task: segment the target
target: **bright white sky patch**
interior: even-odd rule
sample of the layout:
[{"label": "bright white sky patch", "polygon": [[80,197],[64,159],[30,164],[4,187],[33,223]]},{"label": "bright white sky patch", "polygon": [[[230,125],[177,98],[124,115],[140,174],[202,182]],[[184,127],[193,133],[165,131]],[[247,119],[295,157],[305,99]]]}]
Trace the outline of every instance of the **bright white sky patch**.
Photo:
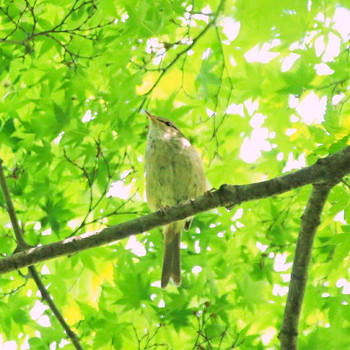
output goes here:
[{"label": "bright white sky patch", "polygon": [[135,236],[131,236],[128,240],[127,244],[126,245],[126,249],[128,249],[132,251],[132,253],[140,257],[145,256],[146,254],[146,250],[143,244],[142,244],[137,240]]},{"label": "bright white sky patch", "polygon": [[261,49],[259,44],[255,46],[255,47],[245,53],[244,56],[247,62],[256,62],[267,63],[277,56],[281,53],[275,52],[270,52],[269,50],[274,47],[280,44],[280,40],[276,39],[275,39],[270,43],[264,43]]},{"label": "bright white sky patch", "polygon": [[229,59],[232,66],[237,66],[237,63],[233,56],[234,55],[230,55],[230,59]]},{"label": "bright white sky patch", "polygon": [[155,65],[159,65],[165,57],[166,55],[166,49],[164,48],[160,48],[162,49],[159,49],[156,56],[153,60],[153,64]]},{"label": "bright white sky patch", "polygon": [[122,14],[121,20],[124,24],[126,22],[129,17],[128,13],[126,12]]},{"label": "bright white sky patch", "polygon": [[333,71],[327,64],[323,63],[322,63],[314,66],[314,67],[316,71],[319,76],[326,75],[330,75],[334,73],[334,69]]},{"label": "bright white sky patch", "polygon": [[59,346],[60,349],[65,347],[65,346],[69,344],[69,342],[65,339],[64,338],[60,341]]},{"label": "bright white sky patch", "polygon": [[192,273],[197,274],[201,272],[202,271],[202,267],[197,265],[192,268]]},{"label": "bright white sky patch", "polygon": [[82,119],[82,122],[85,123],[90,121],[96,118],[92,116],[91,110],[87,110]]},{"label": "bright white sky patch", "polygon": [[43,312],[48,309],[50,308],[41,302],[40,301],[36,301],[31,311],[30,310],[30,315],[33,320],[35,320],[39,319],[40,316],[42,316]]},{"label": "bright white sky patch", "polygon": [[347,221],[346,223],[344,216],[344,211],[345,210],[341,211],[334,217],[334,221],[342,223],[343,225],[347,225]]},{"label": "bright white sky patch", "polygon": [[199,240],[196,240],[195,242],[194,249],[197,254],[199,254],[201,251],[199,243]]},{"label": "bright white sky patch", "polygon": [[223,32],[226,36],[228,40],[223,42],[226,44],[229,44],[238,36],[241,25],[240,22],[237,22],[233,20],[235,19],[228,17],[226,17],[223,21],[222,25],[223,27]]},{"label": "bright white sky patch", "polygon": [[51,323],[49,317],[46,315],[42,315],[37,321],[38,324],[43,327],[50,327],[51,325]]},{"label": "bright white sky patch", "polygon": [[336,282],[336,286],[339,288],[343,287],[342,294],[350,294],[350,282],[345,279],[346,278],[342,278],[340,279]]},{"label": "bright white sky patch", "polygon": [[186,243],[182,242],[180,242],[180,249],[187,249],[188,247]]},{"label": "bright white sky patch", "polygon": [[49,235],[51,235],[52,231],[52,230],[53,229],[49,228],[47,229],[41,232],[43,233],[40,233],[44,236]]},{"label": "bright white sky patch", "polygon": [[320,98],[312,91],[307,96],[302,99],[296,109],[298,113],[303,120],[307,125],[314,123],[319,124],[324,121],[324,116],[326,109],[327,98],[328,97],[324,96]]},{"label": "bright white sky patch", "polygon": [[288,104],[290,108],[296,108],[298,105],[299,101],[298,97],[297,97],[294,95],[289,95],[289,97]]},{"label": "bright white sky patch", "polygon": [[241,115],[239,116],[244,117],[244,109],[243,104],[240,104],[238,105],[234,103],[227,107],[227,108],[225,112],[227,114],[235,115],[236,114]]},{"label": "bright white sky patch", "polygon": [[207,48],[203,53],[201,59],[204,60],[208,58],[212,52],[213,51],[209,48]]},{"label": "bright white sky patch", "polygon": [[257,110],[259,106],[259,102],[257,100],[253,102],[252,99],[249,99],[244,102],[244,106],[245,106],[247,110],[249,115],[251,115]]},{"label": "bright white sky patch", "polygon": [[285,133],[286,133],[287,136],[291,136],[292,135],[296,132],[297,132],[297,129],[293,128],[288,128],[290,129],[287,129]]},{"label": "bright white sky patch", "polygon": [[273,291],[272,289],[272,294],[276,296],[280,296],[282,297],[288,293],[288,288],[287,286],[283,286],[283,287],[278,284],[274,284]]},{"label": "bright white sky patch", "polygon": [[235,213],[231,219],[233,221],[235,221],[239,219],[243,216],[243,208],[239,208]]},{"label": "bright white sky patch", "polygon": [[287,256],[286,253],[281,254],[279,253],[275,256],[274,263],[274,270],[277,272],[284,272],[288,270],[292,265],[292,263],[286,263]]},{"label": "bright white sky patch", "polygon": [[300,55],[295,53],[291,53],[291,54],[284,58],[282,61],[281,71],[284,72],[285,72],[291,69],[291,68],[294,64],[300,57]]},{"label": "bright white sky patch", "polygon": [[64,133],[63,131],[61,132],[60,132],[58,136],[53,140],[55,142],[53,143],[59,144],[59,143],[61,140]]},{"label": "bright white sky patch", "polygon": [[290,121],[293,123],[298,122],[299,121],[299,117],[298,117],[294,114],[293,113],[290,117]]},{"label": "bright white sky patch", "polygon": [[261,155],[261,151],[270,151],[272,148],[270,143],[265,140],[269,137],[269,132],[267,128],[262,128],[258,127],[254,128],[250,137],[245,137],[241,146],[240,153],[240,158],[244,161],[248,163],[252,163],[256,161]]},{"label": "bright white sky patch", "polygon": [[43,265],[41,269],[41,274],[45,275],[46,274],[50,274],[50,271],[48,267],[46,266],[48,265]]},{"label": "bright white sky patch", "polygon": [[209,22],[209,16],[202,14],[195,14],[191,17],[195,20],[199,20],[203,21],[208,24]]},{"label": "bright white sky patch", "polygon": [[147,40],[146,45],[146,50],[145,48],[146,53],[151,54],[153,52],[155,52],[161,48],[163,48],[163,44],[160,44],[158,38],[151,38]]},{"label": "bright white sky patch", "polygon": [[332,104],[335,105],[336,105],[346,96],[342,93],[335,95],[332,97]]},{"label": "bright white sky patch", "polygon": [[290,282],[291,276],[291,274],[280,274],[281,278],[282,278],[283,282]]},{"label": "bright white sky patch", "polygon": [[304,37],[301,43],[297,41],[293,43],[289,46],[290,51],[293,51],[299,49],[305,50],[308,43],[309,44],[312,40],[319,32],[320,31],[313,30]]},{"label": "bright white sky patch", "polygon": [[316,55],[317,57],[321,56],[325,49],[325,47],[324,36],[319,36],[315,41],[314,46],[315,44],[315,49]]},{"label": "bright white sky patch", "polygon": [[153,282],[151,285],[151,286],[156,287],[157,287],[161,288],[161,281],[159,280],[160,281]]},{"label": "bright white sky patch", "polygon": [[328,43],[324,54],[322,58],[322,61],[325,62],[329,62],[334,60],[334,58],[338,56],[340,52],[340,49],[341,41],[339,37],[332,33],[330,33],[328,39]]},{"label": "bright white sky patch", "polygon": [[284,154],[281,152],[279,152],[276,157],[276,158],[278,161],[282,161],[284,157]]},{"label": "bright white sky patch", "polygon": [[268,328],[268,329],[264,331],[264,333],[261,337],[262,342],[264,345],[268,345],[272,339],[276,334],[276,330],[271,327]]},{"label": "bright white sky patch", "polygon": [[330,23],[331,22],[329,18],[325,18],[325,17],[324,13],[321,13],[321,12],[317,14],[315,18],[317,21],[321,22],[327,27],[329,27]]},{"label": "bright white sky patch", "polygon": [[260,113],[256,113],[251,119],[249,123],[253,128],[260,128],[266,118],[267,117]]},{"label": "bright white sky patch", "polygon": [[4,343],[3,344],[2,336],[0,333],[0,349],[5,350],[14,350],[18,349],[16,341],[7,341]]},{"label": "bright white sky patch", "polygon": [[303,153],[299,156],[297,160],[296,159],[295,160],[292,152],[290,152],[288,158],[286,165],[282,171],[282,173],[288,172],[294,169],[300,169],[306,166],[306,164],[305,153]]},{"label": "bright white sky patch", "polygon": [[[120,180],[119,181],[113,182],[110,187],[109,192],[108,190],[107,197],[113,196],[111,197],[117,197],[125,200],[129,198],[130,196],[131,189],[133,185],[132,183],[126,185],[125,186],[124,181]],[[121,175],[121,178],[125,178],[131,171],[132,170],[126,170],[128,171],[124,171]]]},{"label": "bright white sky patch", "polygon": [[337,30],[340,34],[341,35],[343,40],[346,41],[349,39],[350,33],[350,12],[349,10],[342,7],[335,9],[335,13],[333,19],[335,23],[332,27]]},{"label": "bright white sky patch", "polygon": [[260,251],[265,252],[268,247],[268,245],[265,245],[260,242],[257,241],[256,244],[257,247]]},{"label": "bright white sky patch", "polygon": [[212,10],[210,6],[208,5],[202,9],[201,12],[204,14],[208,14],[212,13]]}]

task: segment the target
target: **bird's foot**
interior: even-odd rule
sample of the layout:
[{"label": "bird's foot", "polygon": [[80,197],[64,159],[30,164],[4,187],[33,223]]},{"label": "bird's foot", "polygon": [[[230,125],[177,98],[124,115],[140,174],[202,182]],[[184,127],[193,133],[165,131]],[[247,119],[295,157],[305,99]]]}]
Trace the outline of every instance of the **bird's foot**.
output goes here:
[{"label": "bird's foot", "polygon": [[165,206],[159,208],[159,212],[160,212],[165,216],[166,216],[168,211],[170,207],[169,205],[165,205]]},{"label": "bird's foot", "polygon": [[216,191],[217,189],[213,187],[213,188],[210,189],[204,192],[204,195],[212,196],[212,192]]}]

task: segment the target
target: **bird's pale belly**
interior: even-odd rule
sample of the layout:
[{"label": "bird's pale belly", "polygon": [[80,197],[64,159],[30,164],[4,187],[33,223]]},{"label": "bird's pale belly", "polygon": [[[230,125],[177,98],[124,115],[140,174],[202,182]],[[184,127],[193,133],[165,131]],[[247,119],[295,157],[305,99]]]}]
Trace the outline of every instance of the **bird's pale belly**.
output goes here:
[{"label": "bird's pale belly", "polygon": [[205,186],[200,175],[203,168],[200,168],[198,174],[198,165],[199,155],[193,152],[198,152],[194,149],[190,149],[191,152],[186,152],[171,154],[163,151],[157,153],[157,148],[149,151],[147,159],[146,178],[146,190],[148,203],[153,211],[167,205],[175,205],[197,196],[205,191]]}]

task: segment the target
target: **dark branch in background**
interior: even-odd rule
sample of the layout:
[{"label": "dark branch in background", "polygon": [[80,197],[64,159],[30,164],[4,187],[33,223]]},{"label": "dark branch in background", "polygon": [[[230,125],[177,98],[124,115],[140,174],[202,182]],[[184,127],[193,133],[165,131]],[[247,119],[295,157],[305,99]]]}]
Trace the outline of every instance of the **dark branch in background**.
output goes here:
[{"label": "dark branch in background", "polygon": [[193,39],[191,44],[184,49],[178,53],[176,55],[172,61],[165,66],[167,67],[162,68],[160,74],[155,82],[149,90],[143,95],[144,97],[141,104],[138,109],[139,113],[141,111],[145,103],[147,98],[161,81],[163,77],[170,68],[185,54],[195,46],[195,45],[202,36],[215,24],[218,17],[222,9],[225,2],[225,0],[221,0],[220,2],[213,18],[201,32]]},{"label": "dark branch in background", "polygon": [[[214,111],[213,126],[214,130],[211,139],[215,138],[216,150],[212,161],[218,153],[219,144],[217,136],[217,133],[227,116],[227,109],[229,106],[234,86],[230,73],[227,67],[226,62],[225,54],[220,35],[218,28],[216,26],[216,34],[222,57],[222,69],[220,81],[220,85],[216,94],[216,98]],[[230,89],[227,98],[225,111],[219,123],[218,124],[216,119],[217,115],[217,111],[219,100],[219,96],[222,84],[223,76],[225,70],[228,78],[229,86]]]},{"label": "dark branch in background", "polygon": [[303,215],[294,258],[286,306],[284,312],[283,320],[281,330],[279,337],[281,342],[281,350],[297,350],[298,328],[300,315],[308,274],[308,269],[310,261],[313,243],[317,228],[320,223],[321,214],[332,185],[322,184],[324,185],[314,185],[304,214]]},{"label": "dark branch in background", "polygon": [[[89,216],[97,207],[105,197],[110,187],[110,185],[118,167],[123,163],[127,155],[126,151],[122,158],[118,160],[111,171],[108,161],[105,157],[101,148],[100,140],[96,140],[96,151],[95,162],[90,175],[88,171],[84,166],[80,166],[77,162],[72,160],[67,154],[66,150],[64,148],[64,156],[67,161],[72,165],[77,168],[82,172],[84,178],[86,178],[89,190],[89,204],[88,209],[83,219],[76,229],[68,236],[71,237],[75,235],[84,227],[88,225],[99,221],[107,217],[119,214],[130,214],[130,212],[126,213],[119,213],[120,209],[122,209],[135,195],[131,196],[128,200],[122,203],[119,207],[115,209],[111,212],[107,213],[89,221],[87,221]],[[107,171],[108,178],[104,189],[97,200],[94,201],[93,191],[93,187],[97,171],[98,171],[97,167],[99,158],[101,158],[105,164]],[[126,179],[131,173],[130,173],[123,178],[119,178],[118,181],[122,181]],[[136,214],[139,212],[135,212],[132,214]]]},{"label": "dark branch in background", "polygon": [[134,234],[138,234],[175,221],[184,219],[190,216],[219,207],[230,207],[246,201],[268,197],[279,194],[310,184],[322,183],[326,184],[339,182],[346,174],[350,173],[350,145],[344,149],[326,158],[318,160],[316,164],[292,173],[266,181],[247,185],[236,186],[232,185],[222,185],[219,190],[212,191],[185,203],[168,209],[166,213],[160,211],[113,226],[108,227],[99,232],[86,233],[79,236],[68,238],[62,241],[26,250],[0,260],[0,273],[8,272],[43,261],[81,251],[123,239]]},{"label": "dark branch in background", "polygon": [[0,159],[0,184],[5,201],[6,205],[6,209],[10,218],[17,242],[17,246],[16,251],[20,251],[24,250],[30,246],[26,243],[22,234],[22,231],[19,225],[16,214],[10,195],[6,181],[5,175],[4,175],[2,163],[3,163],[2,159]]},{"label": "dark branch in background", "polygon": [[[136,328],[133,326],[132,325],[133,329],[137,342],[138,342],[138,350],[145,350],[147,349],[161,347],[170,348],[169,345],[162,343],[163,344],[158,343],[150,344],[153,338],[156,336],[160,329],[163,325],[161,323],[155,330],[153,333],[153,334],[148,333],[148,331],[141,337],[138,336]],[[145,343],[143,346],[143,341],[145,341]]]},{"label": "dark branch in background", "polygon": [[[203,305],[201,310],[194,312],[194,315],[197,319],[198,328],[197,331],[197,335],[194,346],[193,346],[192,350],[199,349],[214,349],[211,343],[215,338],[219,338],[219,344],[217,349],[220,350],[222,342],[227,334],[228,327],[226,327],[224,331],[219,335],[210,337],[208,334],[207,323],[212,319],[214,319],[218,316],[214,313],[210,313],[209,306],[210,308],[210,304],[207,300]],[[235,343],[229,348],[232,349],[235,347]],[[244,341],[243,339],[237,346],[242,344]],[[238,332],[236,340],[238,340],[239,334]]]},{"label": "dark branch in background", "polygon": [[[29,266],[29,273],[33,278],[41,294],[43,300],[45,300],[63,328],[68,336],[71,340],[76,349],[83,350],[76,335],[71,329],[65,321],[63,317],[51,298],[42,281],[39,276],[38,272],[34,266]],[[14,231],[16,236],[17,242],[17,246],[16,251],[20,252],[28,248],[30,246],[25,242],[22,231],[19,226],[15,211],[10,195],[3,170],[2,163],[2,159],[0,159],[0,184],[5,200],[7,209],[11,222]]]},{"label": "dark branch in background", "polygon": [[0,299],[0,300],[6,297],[7,296],[8,296],[15,293],[22,288],[26,286],[28,280],[26,279],[24,283],[23,283],[17,287],[8,292],[4,293],[1,294]]},{"label": "dark branch in background", "polygon": [[[44,36],[58,44],[63,50],[63,63],[70,67],[72,65],[76,66],[76,59],[93,59],[99,55],[87,56],[80,55],[78,52],[73,52],[69,47],[72,41],[75,36],[80,37],[86,40],[98,40],[98,30],[114,23],[114,19],[98,25],[89,26],[89,22],[93,17],[97,10],[97,6],[94,0],[89,1],[75,0],[73,4],[58,24],[49,29],[41,31],[37,31],[38,18],[35,12],[36,0],[30,5],[29,0],[25,0],[25,8],[18,14],[17,18],[11,16],[9,12],[9,7],[4,8],[0,6],[0,10],[14,26],[6,36],[0,38],[0,42],[18,46],[23,46],[26,54],[33,52],[36,37]],[[74,13],[84,7],[85,7],[88,13],[82,20],[80,24],[70,29],[67,21]],[[21,24],[22,19],[23,20],[27,26],[29,18],[22,18],[27,14],[31,17],[32,27],[30,31],[25,30]],[[22,40],[12,40],[11,38],[20,29],[27,37]],[[71,59],[67,61],[67,55]]]},{"label": "dark branch in background", "polygon": [[80,344],[79,341],[78,337],[76,335],[71,329],[56,306],[47,290],[44,285],[37,271],[34,266],[29,266],[29,271],[35,282],[41,294],[42,299],[46,301],[46,302],[57,319],[62,326],[65,331],[67,335],[71,340],[76,349],[82,350],[83,349]]}]

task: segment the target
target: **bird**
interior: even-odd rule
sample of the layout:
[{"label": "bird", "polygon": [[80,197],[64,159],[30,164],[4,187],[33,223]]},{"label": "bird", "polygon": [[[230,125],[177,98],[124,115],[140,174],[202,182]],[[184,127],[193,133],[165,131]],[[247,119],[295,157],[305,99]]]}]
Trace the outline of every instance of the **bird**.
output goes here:
[{"label": "bird", "polygon": [[[156,116],[147,111],[145,111],[149,119],[149,129],[147,141],[145,160],[146,194],[148,206],[152,211],[161,210],[166,213],[166,208],[183,203],[206,192],[208,186],[205,174],[201,155],[179,129],[171,120],[158,116]],[[161,281],[161,287],[165,288],[171,279],[175,286],[180,286],[181,280],[180,247],[182,230],[188,230],[192,222],[192,218],[185,218],[187,219],[173,222],[163,227],[163,237],[164,251]]]}]

